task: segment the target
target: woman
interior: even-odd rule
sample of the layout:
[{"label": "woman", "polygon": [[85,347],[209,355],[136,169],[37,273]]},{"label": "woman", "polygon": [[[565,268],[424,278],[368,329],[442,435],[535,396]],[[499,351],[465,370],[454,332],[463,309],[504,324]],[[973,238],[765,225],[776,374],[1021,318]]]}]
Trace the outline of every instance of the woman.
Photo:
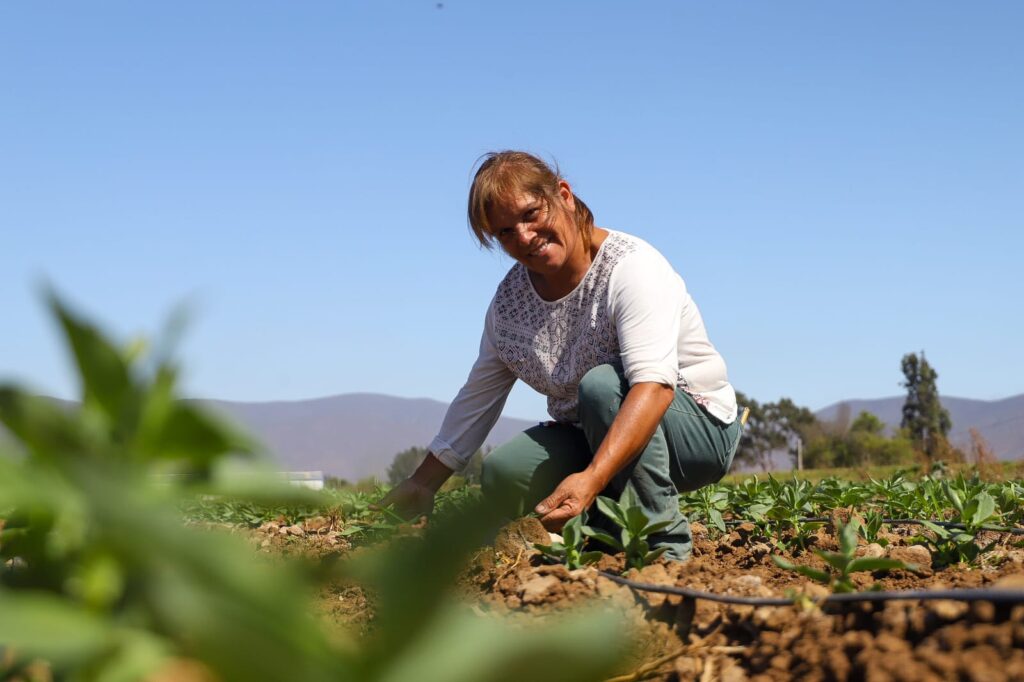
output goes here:
[{"label": "woman", "polygon": [[588,508],[600,493],[618,498],[629,485],[651,521],[669,521],[667,528],[650,538],[653,547],[667,546],[667,557],[685,560],[692,548],[688,522],[678,509],[678,493],[718,481],[729,469],[740,435],[734,391],[727,379],[725,363],[709,341],[700,314],[678,274],[654,248],[636,237],[595,226],[592,214],[563,178],[540,159],[520,151],[489,153],[475,175],[468,203],[469,222],[480,244],[491,249],[495,241],[516,262],[499,286],[486,314],[479,355],[463,388],[451,405],[421,467],[383,499],[407,514],[430,513],[438,488],[478,450],[499,416],[513,383],[519,378],[548,397],[548,409],[553,421],[533,427],[491,452],[483,464],[482,494],[512,514],[533,508],[552,532]]}]

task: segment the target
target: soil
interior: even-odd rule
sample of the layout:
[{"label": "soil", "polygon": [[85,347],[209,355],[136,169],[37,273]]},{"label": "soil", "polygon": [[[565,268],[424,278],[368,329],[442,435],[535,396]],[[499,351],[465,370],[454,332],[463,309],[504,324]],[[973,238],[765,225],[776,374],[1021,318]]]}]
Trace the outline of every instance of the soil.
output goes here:
[{"label": "soil", "polygon": [[[605,555],[597,565],[575,570],[547,563],[529,544],[548,540],[533,519],[524,519],[500,532],[493,546],[478,551],[461,577],[460,588],[481,617],[503,617],[515,620],[543,619],[594,600],[620,611],[638,635],[639,645],[620,671],[633,679],[772,682],[786,680],[891,681],[969,680],[979,682],[1024,681],[1024,605],[999,607],[987,602],[969,604],[953,601],[907,601],[820,607],[813,602],[828,593],[825,587],[776,566],[771,559],[774,549],[748,524],[712,540],[702,524],[693,523],[694,551],[688,562],[660,562],[624,576],[643,582],[677,586],[730,595],[780,597],[795,592],[807,596],[799,605],[780,607],[737,606],[636,591],[608,580],[598,572],[623,573],[623,557]],[[918,573],[900,569],[883,575],[853,574],[859,591],[877,585],[886,590],[1004,587],[1024,590],[1024,551],[1005,537],[980,566],[932,568],[928,549],[907,543],[913,532],[898,529],[884,537],[889,546],[861,544],[857,554],[898,558],[920,565]],[[262,552],[297,552],[318,557],[349,552],[348,542],[334,529],[313,520],[302,527],[302,535],[267,523],[252,535],[253,542]],[[357,587],[338,585],[323,589],[320,601],[321,612],[331,621],[362,632],[372,627],[372,600]],[[783,555],[797,563],[824,569],[826,563],[808,550]],[[835,550],[838,542],[829,528],[821,528],[809,546]]]}]

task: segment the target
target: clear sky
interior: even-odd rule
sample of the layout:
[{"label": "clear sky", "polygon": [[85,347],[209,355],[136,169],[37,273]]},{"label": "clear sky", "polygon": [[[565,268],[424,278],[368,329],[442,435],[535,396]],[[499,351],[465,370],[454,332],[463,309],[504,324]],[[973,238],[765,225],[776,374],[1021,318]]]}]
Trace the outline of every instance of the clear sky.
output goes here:
[{"label": "clear sky", "polygon": [[[176,304],[188,303],[192,321],[179,348],[189,395],[249,401],[302,399],[358,391],[451,400],[474,360],[486,304],[511,260],[477,248],[465,223],[465,198],[474,161],[487,150],[519,147],[554,158],[603,226],[634,233],[661,249],[685,279],[738,388],[765,402],[784,395],[815,409],[841,399],[898,395],[902,353],[924,349],[937,370],[942,394],[990,400],[1024,392],[1024,285],[1019,271],[1024,242],[1024,4],[1018,2],[497,2],[390,0],[273,2],[141,1],[55,2],[7,0],[0,7],[0,375],[65,398],[77,393],[63,350],[39,299],[44,280],[121,338],[157,331]],[[505,414],[542,419],[545,402],[526,388],[515,389]]]}]

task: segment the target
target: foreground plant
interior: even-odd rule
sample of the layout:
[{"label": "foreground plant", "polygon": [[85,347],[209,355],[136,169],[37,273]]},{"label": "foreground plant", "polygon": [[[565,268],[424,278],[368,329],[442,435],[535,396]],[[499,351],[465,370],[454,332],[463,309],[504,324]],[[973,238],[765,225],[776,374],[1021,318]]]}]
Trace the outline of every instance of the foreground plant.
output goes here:
[{"label": "foreground plant", "polygon": [[583,533],[616,550],[624,553],[627,567],[639,569],[652,563],[669,548],[664,546],[651,551],[647,540],[649,536],[669,526],[670,521],[652,523],[639,505],[634,492],[628,486],[618,502],[603,496],[598,497],[596,503],[601,512],[620,528],[620,540],[603,531],[587,526],[582,527]]},{"label": "foreground plant", "polygon": [[[917,566],[896,560],[878,557],[855,557],[859,521],[851,520],[840,530],[840,552],[816,550],[815,553],[825,561],[831,570],[826,571],[803,565],[794,564],[776,555],[772,555],[773,562],[781,568],[793,571],[827,586],[833,593],[843,593],[857,591],[850,575],[859,572],[869,572],[898,569],[916,570]],[[871,589],[877,589],[877,584]]]},{"label": "foreground plant", "polygon": [[[175,393],[176,369],[166,362],[146,367],[52,297],[51,306],[64,331],[82,381],[82,403],[65,407],[10,386],[0,387],[0,420],[15,440],[16,453],[0,455],[0,679],[17,679],[37,661],[45,662],[43,679],[122,681],[175,677],[174,663],[190,662],[202,672],[194,677],[227,680],[357,680],[399,682],[425,679],[504,680],[510,668],[539,681],[603,679],[622,652],[621,647],[592,647],[593,641],[622,642],[616,623],[607,614],[578,618],[556,627],[514,631],[498,620],[482,620],[446,599],[447,590],[488,518],[478,509],[440,525],[427,542],[398,543],[386,554],[365,556],[363,565],[304,567],[286,561],[262,562],[239,537],[184,526],[180,513],[184,495],[201,493],[293,508],[321,505],[324,499],[281,483],[248,479],[246,490],[218,473],[229,454],[253,449],[247,440]],[[309,597],[323,580],[344,573],[374,592],[378,612],[373,635],[359,641],[314,619]],[[158,482],[153,473],[177,473],[169,482]],[[252,524],[257,512],[249,508],[240,517]]]}]

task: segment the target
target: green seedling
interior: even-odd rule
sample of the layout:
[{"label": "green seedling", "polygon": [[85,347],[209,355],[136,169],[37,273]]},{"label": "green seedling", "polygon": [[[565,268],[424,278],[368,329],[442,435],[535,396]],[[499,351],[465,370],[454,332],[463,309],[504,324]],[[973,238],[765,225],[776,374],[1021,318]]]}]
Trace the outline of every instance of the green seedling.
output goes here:
[{"label": "green seedling", "polygon": [[869,543],[874,543],[884,547],[888,546],[890,540],[879,536],[879,534],[884,525],[883,516],[878,510],[872,510],[864,515],[864,520],[858,524],[858,533]]},{"label": "green seedling", "polygon": [[975,542],[977,534],[985,529],[986,522],[999,518],[995,510],[996,504],[995,499],[986,492],[979,492],[964,503],[959,494],[946,482],[944,488],[948,499],[957,512],[956,522],[965,527],[957,529],[947,529],[928,521],[923,522],[923,526],[933,533],[935,537],[921,536],[915,538],[922,544],[928,545],[932,551],[934,563],[941,565],[973,562],[982,554],[992,549],[999,540],[995,540],[982,548]]},{"label": "green seedling", "polygon": [[596,561],[603,555],[598,551],[583,551],[587,538],[583,531],[586,520],[586,512],[573,518],[564,525],[562,532],[563,542],[554,542],[550,545],[534,544],[534,547],[550,558],[562,563],[571,570],[577,569]]},{"label": "green seedling", "polygon": [[727,530],[722,514],[729,509],[729,493],[717,485],[708,485],[692,493],[689,502],[696,517],[717,530],[724,534]]},{"label": "green seedling", "polygon": [[583,533],[625,554],[627,568],[641,568],[652,563],[669,548],[663,546],[651,551],[647,538],[651,535],[665,528],[672,522],[668,521],[652,523],[640,507],[632,490],[627,487],[619,502],[603,496],[597,497],[597,505],[601,512],[620,528],[620,540],[603,531],[585,525],[582,529]]},{"label": "green seedling", "polygon": [[[803,565],[794,564],[775,555],[772,556],[774,563],[781,568],[792,571],[828,586],[833,593],[844,593],[857,591],[850,577],[855,572],[890,570],[897,569],[916,570],[917,566],[896,560],[884,558],[866,557],[855,558],[858,522],[852,519],[840,530],[840,552],[830,552],[818,550],[814,552],[827,563],[830,570],[826,571]],[[877,589],[877,583],[872,589]]]}]

